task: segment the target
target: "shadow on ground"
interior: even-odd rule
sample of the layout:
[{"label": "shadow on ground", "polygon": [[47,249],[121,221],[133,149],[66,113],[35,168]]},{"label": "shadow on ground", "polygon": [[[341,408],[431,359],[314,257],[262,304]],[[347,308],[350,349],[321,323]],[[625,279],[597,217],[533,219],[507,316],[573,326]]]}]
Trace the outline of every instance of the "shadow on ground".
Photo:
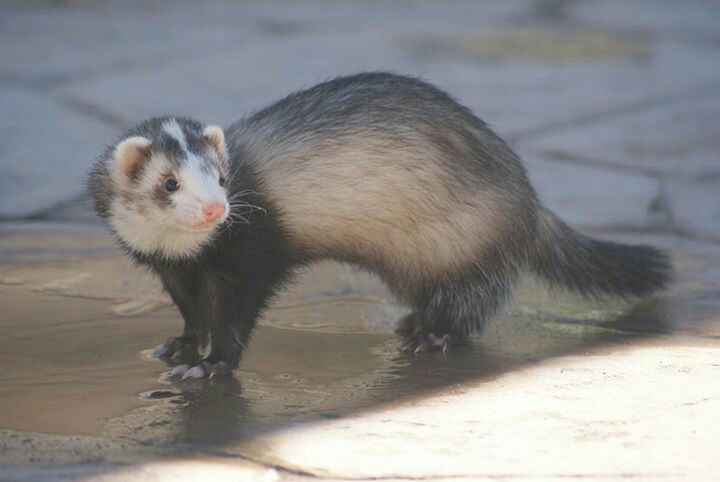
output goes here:
[{"label": "shadow on ground", "polygon": [[445,357],[439,353],[412,356],[401,352],[399,339],[392,334],[393,323],[403,313],[374,278],[341,266],[326,263],[302,275],[298,285],[282,296],[265,317],[234,379],[179,382],[168,379],[166,365],[147,356],[148,349],[180,330],[180,318],[160,292],[156,282],[128,264],[98,227],[6,225],[0,233],[0,304],[4,307],[0,319],[6,335],[1,339],[0,416],[1,463],[97,464],[101,473],[117,463],[132,464],[187,453],[247,457],[249,447],[262,435],[370,412],[382,412],[423,399],[481,388],[489,381],[568,355],[608,355],[639,344],[689,343],[720,336],[718,313],[718,249],[672,238],[637,235],[619,236],[624,240],[655,243],[673,250],[679,270],[678,281],[671,291],[659,297],[635,303],[587,302],[557,293],[547,293],[530,282],[524,284],[507,313],[494,320],[483,335],[455,348]]}]

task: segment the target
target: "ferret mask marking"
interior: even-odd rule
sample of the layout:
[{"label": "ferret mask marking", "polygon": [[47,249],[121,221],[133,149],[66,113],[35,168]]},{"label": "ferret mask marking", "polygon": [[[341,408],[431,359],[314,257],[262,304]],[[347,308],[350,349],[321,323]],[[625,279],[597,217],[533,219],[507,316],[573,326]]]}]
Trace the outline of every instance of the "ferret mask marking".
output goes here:
[{"label": "ferret mask marking", "polygon": [[[185,257],[195,255],[216,233],[218,227],[226,221],[230,208],[225,190],[219,185],[219,178],[226,175],[226,156],[224,135],[221,128],[209,125],[201,131],[197,127],[182,125],[177,119],[167,119],[160,125],[160,132],[152,136],[154,141],[142,136],[129,137],[118,144],[113,153],[114,163],[113,173],[120,194],[113,204],[114,215],[110,221],[116,231],[131,248],[148,253],[156,252],[168,257]],[[212,225],[204,224],[203,206],[219,202],[225,205],[225,215]],[[167,193],[162,184],[169,175],[175,177],[181,187],[176,191]]]}]

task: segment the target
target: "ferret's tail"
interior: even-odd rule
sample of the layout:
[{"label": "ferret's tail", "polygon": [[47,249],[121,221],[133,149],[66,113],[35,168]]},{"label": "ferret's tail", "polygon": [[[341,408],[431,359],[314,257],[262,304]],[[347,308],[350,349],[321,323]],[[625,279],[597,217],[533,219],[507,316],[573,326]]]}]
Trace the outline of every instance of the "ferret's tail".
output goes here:
[{"label": "ferret's tail", "polygon": [[539,208],[539,226],[535,253],[530,258],[530,265],[532,270],[555,286],[562,287],[589,297],[613,296],[626,297],[643,297],[665,287],[672,280],[672,268],[669,258],[664,252],[650,246],[621,244],[593,239],[578,233],[548,210]]}]

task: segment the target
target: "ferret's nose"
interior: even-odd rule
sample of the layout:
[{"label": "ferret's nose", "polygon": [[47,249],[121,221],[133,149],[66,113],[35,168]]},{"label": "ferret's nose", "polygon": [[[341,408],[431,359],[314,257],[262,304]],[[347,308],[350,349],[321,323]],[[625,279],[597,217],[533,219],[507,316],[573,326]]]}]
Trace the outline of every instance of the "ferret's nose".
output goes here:
[{"label": "ferret's nose", "polygon": [[204,221],[207,223],[216,221],[221,218],[225,213],[226,209],[224,203],[212,203],[204,206],[203,209]]}]

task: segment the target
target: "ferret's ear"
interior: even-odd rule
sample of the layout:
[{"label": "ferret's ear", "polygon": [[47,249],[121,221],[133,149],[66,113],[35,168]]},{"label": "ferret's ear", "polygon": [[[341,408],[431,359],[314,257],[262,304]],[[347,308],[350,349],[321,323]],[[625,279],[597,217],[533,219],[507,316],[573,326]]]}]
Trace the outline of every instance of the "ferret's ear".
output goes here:
[{"label": "ferret's ear", "polygon": [[114,167],[114,171],[120,178],[134,180],[138,177],[146,161],[150,158],[151,152],[151,141],[144,137],[138,136],[134,136],[121,141],[115,148],[113,153]]},{"label": "ferret's ear", "polygon": [[219,158],[223,161],[227,158],[227,153],[224,133],[221,127],[214,125],[209,125],[203,129],[203,135],[210,143],[215,150]]}]

